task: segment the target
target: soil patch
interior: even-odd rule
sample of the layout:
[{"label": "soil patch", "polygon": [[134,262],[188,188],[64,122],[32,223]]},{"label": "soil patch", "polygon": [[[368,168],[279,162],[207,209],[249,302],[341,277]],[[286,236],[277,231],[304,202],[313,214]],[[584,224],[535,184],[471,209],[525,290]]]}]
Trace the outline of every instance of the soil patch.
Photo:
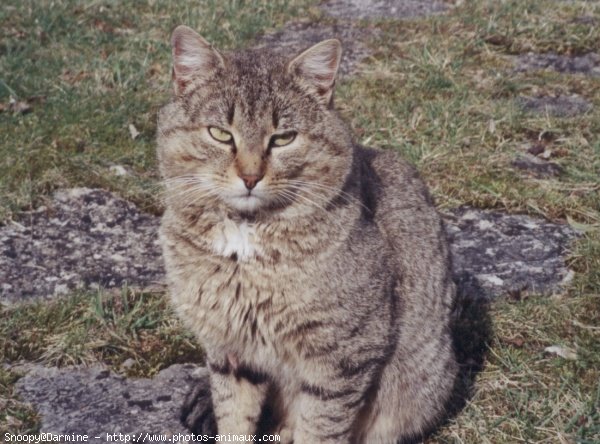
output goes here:
[{"label": "soil patch", "polygon": [[329,15],[334,17],[353,20],[360,19],[405,19],[419,17],[424,17],[445,12],[448,8],[447,4],[440,1],[432,0],[329,0],[322,5],[322,9]]},{"label": "soil patch", "polygon": [[566,56],[553,53],[540,54],[534,53],[519,55],[516,59],[515,63],[517,71],[523,72],[541,70],[551,70],[563,73],[572,74],[582,74],[592,76],[600,76],[600,54],[594,53],[590,53],[578,56]]},{"label": "soil patch", "polygon": [[521,154],[510,164],[514,167],[538,178],[546,178],[559,176],[563,172],[563,168],[556,163],[544,160],[529,154]]},{"label": "soil patch", "polygon": [[357,27],[349,24],[320,25],[322,24],[294,22],[286,24],[281,31],[263,36],[258,43],[257,47],[269,47],[284,55],[290,56],[326,39],[336,38],[341,41],[343,48],[342,60],[340,66],[340,74],[347,75],[354,73],[360,61],[373,53],[365,42],[377,35],[378,31],[370,28]]},{"label": "soil patch", "polygon": [[518,103],[525,111],[540,114],[548,114],[557,117],[569,117],[584,113],[592,109],[592,105],[582,97],[577,95],[572,95],[568,96],[560,96],[554,97],[548,96],[534,97],[522,96],[517,99]]}]

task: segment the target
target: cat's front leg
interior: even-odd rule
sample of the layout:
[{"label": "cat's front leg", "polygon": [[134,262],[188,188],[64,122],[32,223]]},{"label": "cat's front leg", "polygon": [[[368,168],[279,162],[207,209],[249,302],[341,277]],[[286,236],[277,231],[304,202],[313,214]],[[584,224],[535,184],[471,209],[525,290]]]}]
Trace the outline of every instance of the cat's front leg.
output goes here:
[{"label": "cat's front leg", "polygon": [[230,356],[222,359],[209,361],[211,389],[215,417],[219,434],[242,435],[252,435],[256,433],[257,425],[268,388],[269,379],[267,375],[242,363],[238,363],[235,359]]},{"label": "cat's front leg", "polygon": [[350,378],[348,379],[334,379],[327,381],[321,380],[310,382],[306,381],[302,383],[295,407],[295,416],[294,443],[345,444],[354,443],[355,426],[356,420],[367,398],[368,382],[365,378]]}]

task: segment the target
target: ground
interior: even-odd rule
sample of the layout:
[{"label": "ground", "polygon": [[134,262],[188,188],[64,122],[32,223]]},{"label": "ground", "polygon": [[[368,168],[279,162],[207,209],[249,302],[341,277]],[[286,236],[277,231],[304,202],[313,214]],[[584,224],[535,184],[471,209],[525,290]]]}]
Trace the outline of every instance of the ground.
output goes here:
[{"label": "ground", "polygon": [[[444,216],[455,259],[455,276],[466,298],[460,308],[453,333],[464,373],[463,404],[426,442],[505,443],[523,442],[594,443],[600,441],[600,58],[600,6],[597,2],[549,0],[464,1],[306,0],[250,2],[203,0],[196,3],[140,1],[133,7],[109,1],[84,3],[62,0],[31,3],[9,0],[0,7],[0,302],[0,432],[54,431],[69,418],[80,425],[87,421],[85,406],[136,415],[139,431],[162,418],[165,426],[179,427],[174,418],[156,413],[172,411],[202,364],[202,350],[169,310],[153,235],[162,208],[155,155],[156,110],[170,95],[169,32],[179,23],[191,26],[220,48],[283,44],[290,52],[330,35],[339,37],[347,50],[335,101],[361,143],[395,150],[418,166]],[[118,399],[108,407],[94,403],[94,396],[83,397],[82,386],[90,386],[90,394],[109,392]],[[149,386],[161,388],[156,397],[145,396]],[[114,427],[123,415],[98,427]],[[177,388],[167,400],[169,384]],[[78,406],[64,400],[82,398]]]}]

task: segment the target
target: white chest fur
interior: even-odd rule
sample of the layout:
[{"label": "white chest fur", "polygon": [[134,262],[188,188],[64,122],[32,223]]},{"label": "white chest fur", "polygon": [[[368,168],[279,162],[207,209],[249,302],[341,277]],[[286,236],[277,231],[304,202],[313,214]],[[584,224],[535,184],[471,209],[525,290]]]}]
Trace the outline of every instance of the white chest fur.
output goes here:
[{"label": "white chest fur", "polygon": [[237,223],[227,219],[220,226],[214,233],[212,244],[213,251],[219,255],[230,257],[235,254],[239,260],[245,261],[260,255],[260,246],[259,248],[255,227],[247,222]]}]

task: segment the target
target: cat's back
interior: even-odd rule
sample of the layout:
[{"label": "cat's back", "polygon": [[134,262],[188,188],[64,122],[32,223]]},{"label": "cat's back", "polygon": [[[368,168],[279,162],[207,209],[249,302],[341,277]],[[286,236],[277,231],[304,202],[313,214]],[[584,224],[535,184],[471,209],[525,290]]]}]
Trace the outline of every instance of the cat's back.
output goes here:
[{"label": "cat's back", "polygon": [[[363,196],[372,208],[373,218],[386,242],[393,250],[394,262],[405,282],[413,282],[412,288],[422,291],[429,291],[429,295],[446,299],[449,303],[455,292],[450,277],[450,260],[448,247],[441,220],[426,186],[414,166],[392,151],[358,146],[357,155],[362,166]],[[420,290],[417,283],[422,284]]]}]

